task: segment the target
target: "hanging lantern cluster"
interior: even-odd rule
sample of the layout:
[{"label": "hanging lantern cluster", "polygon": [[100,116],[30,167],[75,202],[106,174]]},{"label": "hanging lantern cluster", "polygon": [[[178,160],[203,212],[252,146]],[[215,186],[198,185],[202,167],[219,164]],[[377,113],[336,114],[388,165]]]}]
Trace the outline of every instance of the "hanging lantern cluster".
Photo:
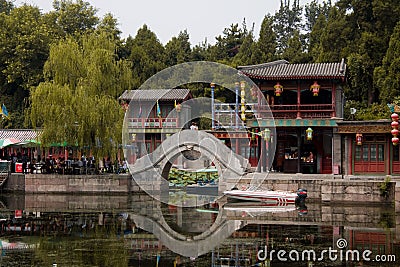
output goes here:
[{"label": "hanging lantern cluster", "polygon": [[313,137],[313,131],[311,127],[308,127],[306,130],[306,139],[309,141],[311,141]]},{"label": "hanging lantern cluster", "polygon": [[357,133],[356,136],[356,144],[358,145],[362,145],[363,137],[364,136],[360,133]]},{"label": "hanging lantern cluster", "polygon": [[312,91],[313,95],[314,96],[318,96],[320,88],[320,85],[316,82],[318,81],[314,81],[314,82],[310,87],[310,91]]},{"label": "hanging lantern cluster", "polygon": [[245,111],[246,110],[245,103],[245,82],[243,81],[240,82],[241,92],[241,118],[244,122],[246,120]]},{"label": "hanging lantern cluster", "polygon": [[391,126],[392,127],[391,134],[393,135],[392,140],[393,145],[398,145],[399,141],[398,134],[399,136],[399,129],[398,131],[399,124],[398,119],[399,121],[399,115],[396,113],[392,113],[391,117],[392,121]]},{"label": "hanging lantern cluster", "polygon": [[281,95],[283,91],[283,86],[279,84],[281,83],[278,82],[277,83],[274,87],[275,91],[275,95],[277,96],[281,96]]}]

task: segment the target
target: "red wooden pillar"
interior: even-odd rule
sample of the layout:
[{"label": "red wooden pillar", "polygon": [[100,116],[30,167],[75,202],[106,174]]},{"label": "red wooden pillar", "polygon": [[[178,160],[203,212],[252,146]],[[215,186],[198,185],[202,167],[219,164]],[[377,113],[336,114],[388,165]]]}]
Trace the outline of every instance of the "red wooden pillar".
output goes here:
[{"label": "red wooden pillar", "polygon": [[335,107],[336,99],[336,84],[333,83],[332,88],[332,106],[333,108],[332,117],[336,117],[336,105]]},{"label": "red wooden pillar", "polygon": [[300,110],[301,104],[301,94],[300,81],[297,81],[297,119],[301,119],[301,114]]}]

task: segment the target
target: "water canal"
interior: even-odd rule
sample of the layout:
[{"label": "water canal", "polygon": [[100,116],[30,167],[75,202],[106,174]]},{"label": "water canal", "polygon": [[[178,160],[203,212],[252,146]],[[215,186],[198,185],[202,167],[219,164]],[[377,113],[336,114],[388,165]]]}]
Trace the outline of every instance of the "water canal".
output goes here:
[{"label": "water canal", "polygon": [[[0,260],[0,266],[157,266],[161,267],[176,266],[400,266],[394,259],[400,259],[400,226],[394,212],[394,207],[386,205],[367,206],[362,204],[345,206],[320,203],[307,203],[299,207],[286,206],[243,209],[242,204],[216,203],[198,207],[183,208],[161,203],[143,193],[136,193],[128,195],[75,195],[49,194],[1,195],[1,232],[2,248]],[[376,256],[386,261],[377,262]]]}]

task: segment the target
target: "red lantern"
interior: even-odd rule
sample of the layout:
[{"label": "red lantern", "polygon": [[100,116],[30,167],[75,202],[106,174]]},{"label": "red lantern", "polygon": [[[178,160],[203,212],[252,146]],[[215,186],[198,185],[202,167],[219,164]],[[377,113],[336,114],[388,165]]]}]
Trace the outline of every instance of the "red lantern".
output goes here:
[{"label": "red lantern", "polygon": [[399,138],[397,137],[393,137],[392,140],[393,145],[396,145],[394,146],[398,145],[399,141]]},{"label": "red lantern", "polygon": [[278,82],[277,83],[274,87],[275,91],[275,94],[276,96],[280,96],[283,91],[283,86],[279,84],[281,83]]},{"label": "red lantern", "polygon": [[316,82],[318,81],[314,81],[313,85],[311,85],[310,90],[311,92],[312,90],[313,96],[318,96],[320,88],[320,85]]},{"label": "red lantern", "polygon": [[400,122],[394,121],[391,123],[391,127],[394,129],[398,129],[399,123]]},{"label": "red lantern", "polygon": [[395,137],[397,137],[398,133],[399,135],[399,130],[397,129],[393,129],[392,131],[391,129],[391,134]]},{"label": "red lantern", "polygon": [[399,117],[400,116],[396,113],[392,113],[391,116],[392,121],[398,121]]},{"label": "red lantern", "polygon": [[357,133],[356,136],[356,144],[358,145],[362,145],[362,134],[361,133]]}]

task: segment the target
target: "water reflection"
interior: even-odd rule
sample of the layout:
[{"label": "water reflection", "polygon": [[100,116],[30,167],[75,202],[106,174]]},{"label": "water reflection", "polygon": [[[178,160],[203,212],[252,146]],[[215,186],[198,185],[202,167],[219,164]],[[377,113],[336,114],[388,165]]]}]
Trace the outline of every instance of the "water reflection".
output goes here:
[{"label": "water reflection", "polygon": [[[306,260],[283,262],[276,257],[264,257],[264,251],[295,251],[300,252],[313,250],[319,256],[323,250],[337,249],[338,241],[346,240],[347,246],[342,250],[371,250],[373,255],[394,255],[400,259],[399,246],[399,228],[393,206],[332,206],[319,203],[307,203],[306,207],[258,205],[251,203],[230,203],[220,202],[192,208],[163,204],[144,194],[135,193],[131,195],[116,196],[106,195],[1,195],[0,222],[2,248],[0,266],[86,266],[262,266],[357,266],[399,266],[394,262],[368,262],[360,260],[342,261],[338,258],[334,261],[327,257],[322,261],[310,262]],[[19,209],[23,211],[22,218],[15,218]]]}]

